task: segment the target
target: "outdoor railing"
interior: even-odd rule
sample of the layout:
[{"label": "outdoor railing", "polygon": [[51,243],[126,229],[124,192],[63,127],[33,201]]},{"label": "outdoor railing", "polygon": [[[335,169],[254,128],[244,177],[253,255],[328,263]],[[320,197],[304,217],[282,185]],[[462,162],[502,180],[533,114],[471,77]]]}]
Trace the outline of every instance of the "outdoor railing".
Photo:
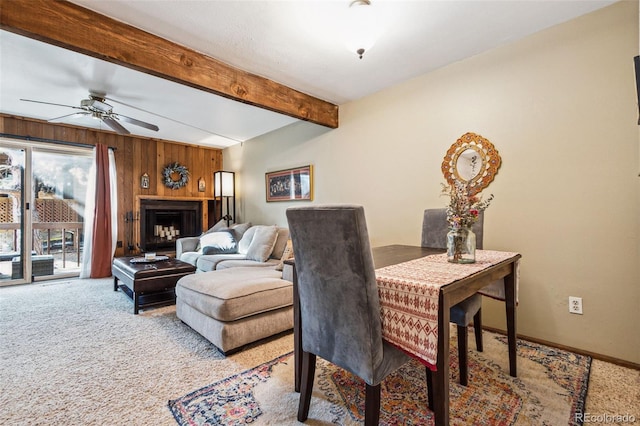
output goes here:
[{"label": "outdoor railing", "polygon": [[[77,201],[70,199],[46,198],[37,198],[34,203],[32,229],[33,230],[32,241],[33,251],[37,254],[61,254],[62,268],[66,267],[68,253],[75,254],[75,263],[80,267],[80,258],[83,244],[81,238],[83,227],[82,217],[79,213],[81,206]],[[19,232],[22,228],[22,223],[14,221],[21,215],[15,214],[19,205],[19,196],[13,194],[9,196],[0,197],[0,231],[9,231],[13,234],[2,242],[11,247],[11,251],[3,250],[0,253],[8,257],[14,254],[18,257],[20,249]],[[72,233],[71,242],[67,241],[67,233]],[[66,249],[71,246],[71,253]],[[57,250],[58,242],[60,251]]]}]

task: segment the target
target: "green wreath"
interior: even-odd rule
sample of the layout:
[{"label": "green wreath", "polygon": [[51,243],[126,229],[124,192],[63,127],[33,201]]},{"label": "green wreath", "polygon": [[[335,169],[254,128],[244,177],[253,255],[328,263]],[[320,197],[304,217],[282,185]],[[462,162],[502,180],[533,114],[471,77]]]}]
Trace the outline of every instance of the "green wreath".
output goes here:
[{"label": "green wreath", "polygon": [[[163,171],[163,175],[164,185],[172,189],[178,189],[184,187],[188,183],[189,179],[189,172],[187,167],[179,165],[177,161],[165,167]],[[180,179],[176,180],[172,178],[173,174],[178,174]]]}]

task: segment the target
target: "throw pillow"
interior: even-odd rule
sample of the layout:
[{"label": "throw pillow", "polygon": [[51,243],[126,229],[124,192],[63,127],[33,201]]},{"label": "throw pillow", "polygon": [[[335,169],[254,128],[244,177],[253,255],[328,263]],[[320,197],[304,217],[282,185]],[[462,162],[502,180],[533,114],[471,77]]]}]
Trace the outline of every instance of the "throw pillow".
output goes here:
[{"label": "throw pillow", "polygon": [[[251,226],[250,222],[239,224],[234,224],[228,227],[226,224],[226,220],[222,219],[211,228],[203,233],[201,237],[208,234],[214,232],[227,231],[231,230],[235,238],[236,242],[238,242],[242,239],[243,235]],[[196,247],[196,251],[202,252],[202,248],[203,246],[201,241],[199,241]]]},{"label": "throw pillow", "polygon": [[287,242],[290,237],[288,228],[278,226],[278,234],[274,248],[271,254],[271,258],[277,260],[281,259],[283,253]]},{"label": "throw pillow", "polygon": [[202,247],[202,253],[206,255],[215,254],[222,254],[237,253],[237,243],[233,232],[229,230],[222,230],[224,231],[210,232],[204,235],[199,239]]},{"label": "throw pillow", "polygon": [[246,254],[246,259],[262,262],[264,262],[268,259],[272,252],[277,238],[277,226],[269,226],[259,225],[252,228],[256,228],[254,232],[253,238]]},{"label": "throw pillow", "polygon": [[202,234],[203,235],[209,234],[209,233],[213,232],[217,232],[227,228],[227,224],[225,219],[221,219],[209,229]]},{"label": "throw pillow", "polygon": [[236,241],[240,241],[242,238],[244,234],[244,233],[253,225],[249,222],[246,223],[234,224],[229,227],[234,233],[235,235]]},{"label": "throw pillow", "polygon": [[276,267],[275,269],[279,271],[282,271],[284,266],[284,262],[294,257],[293,247],[292,244],[292,240],[290,239],[286,241],[286,245],[279,263]]},{"label": "throw pillow", "polygon": [[245,254],[247,253],[256,230],[259,226],[253,226],[248,229],[238,241],[238,253]]}]

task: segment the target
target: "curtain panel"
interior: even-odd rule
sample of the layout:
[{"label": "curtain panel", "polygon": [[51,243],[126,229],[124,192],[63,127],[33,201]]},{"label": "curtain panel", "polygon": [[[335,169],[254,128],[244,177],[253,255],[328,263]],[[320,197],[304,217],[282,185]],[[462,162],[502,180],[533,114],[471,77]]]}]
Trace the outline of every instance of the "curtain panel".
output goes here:
[{"label": "curtain panel", "polygon": [[94,149],[94,160],[89,176],[89,186],[87,190],[87,197],[85,207],[85,234],[83,256],[80,275],[81,278],[101,278],[111,276],[111,266],[116,247],[117,233],[117,194],[115,158],[112,150],[99,143]]}]

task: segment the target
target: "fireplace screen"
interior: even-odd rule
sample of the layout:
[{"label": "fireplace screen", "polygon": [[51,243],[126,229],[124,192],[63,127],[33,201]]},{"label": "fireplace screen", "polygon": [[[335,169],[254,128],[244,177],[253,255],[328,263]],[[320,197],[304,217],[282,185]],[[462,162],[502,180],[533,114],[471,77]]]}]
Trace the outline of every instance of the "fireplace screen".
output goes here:
[{"label": "fireplace screen", "polygon": [[175,249],[175,239],[188,236],[199,236],[202,231],[202,224],[201,203],[197,201],[186,201],[150,200],[142,200],[140,216],[140,247],[141,251],[156,251],[164,249],[171,250]]}]

